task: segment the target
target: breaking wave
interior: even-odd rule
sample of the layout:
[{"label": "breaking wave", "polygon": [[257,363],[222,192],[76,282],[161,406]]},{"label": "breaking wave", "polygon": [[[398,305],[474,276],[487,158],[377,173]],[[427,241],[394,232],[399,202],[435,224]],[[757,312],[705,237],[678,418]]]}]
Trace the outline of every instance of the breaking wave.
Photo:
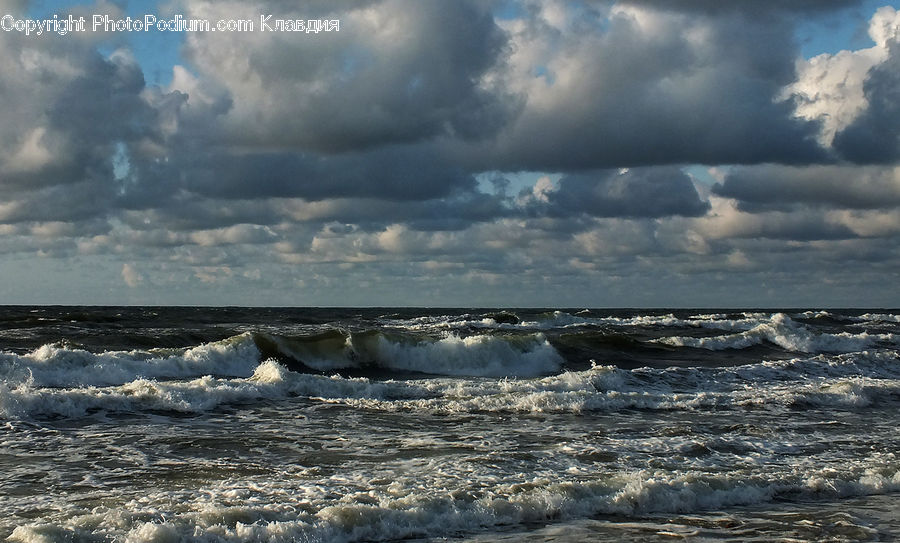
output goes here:
[{"label": "breaking wave", "polygon": [[[864,515],[873,499],[843,501],[848,497],[900,493],[900,458],[895,431],[900,400],[900,330],[897,310],[611,310],[480,309],[12,308],[0,320],[0,436],[5,449],[0,459],[0,539],[19,542],[76,541],[166,542],[171,541],[376,541],[516,538],[511,529],[535,540],[545,524],[556,537],[588,518],[605,525],[620,539],[715,536],[777,540],[782,534],[811,540],[892,538],[893,523],[884,532]],[[805,510],[801,522],[827,522],[837,530],[799,531],[784,519],[789,506]],[[855,526],[820,510],[864,512]],[[761,504],[750,524],[731,521],[749,517],[732,506]]]},{"label": "breaking wave", "polygon": [[229,405],[281,400],[297,397],[360,408],[394,411],[401,410],[455,413],[478,412],[575,413],[629,409],[674,410],[746,408],[773,405],[798,407],[814,405],[851,408],[900,401],[900,361],[895,353],[876,351],[849,355],[827,356],[768,362],[731,368],[641,368],[629,371],[611,366],[595,366],[585,371],[570,371],[539,378],[433,378],[390,380],[297,373],[270,359],[258,365],[249,377],[229,378],[206,376],[185,380],[159,381],[141,377],[124,384],[104,387],[48,388],[25,382],[15,385],[0,385],[0,416],[9,419],[41,417],[80,417],[97,412],[124,412],[162,411],[197,413]]},{"label": "breaking wave", "polygon": [[467,376],[532,376],[553,373],[561,367],[563,359],[541,334],[509,336],[477,335],[462,338],[454,335],[437,338],[421,336],[390,336],[378,331],[354,333],[334,330],[306,336],[289,337],[258,333],[248,333],[187,349],[162,349],[95,352],[55,344],[45,345],[28,354],[0,353],[0,377],[7,385],[26,382],[41,387],[106,386],[123,384],[138,379],[168,380],[205,376],[249,377],[261,360],[275,359],[294,369],[309,369],[321,372],[366,368],[440,375]]},{"label": "breaking wave", "polygon": [[741,349],[768,342],[791,352],[814,353],[848,353],[881,346],[897,346],[897,336],[893,334],[871,334],[864,332],[856,334],[845,332],[835,334],[825,333],[814,333],[785,314],[779,313],[745,331],[734,334],[706,337],[679,336],[662,338],[657,342],[678,347],[692,347],[710,350]]},{"label": "breaking wave", "polygon": [[0,379],[8,384],[23,383],[41,387],[105,386],[124,384],[139,378],[164,380],[171,379],[182,379],[206,375],[233,376],[250,376],[259,362],[259,352],[249,334],[243,334],[222,341],[210,343],[187,349],[165,349],[118,351],[94,353],[57,344],[45,345],[28,354],[22,355],[7,353],[0,354]]},{"label": "breaking wave", "polygon": [[[670,314],[595,318],[624,322],[643,331],[603,327],[572,331],[591,317],[557,311],[541,314],[545,321],[523,321],[510,312],[492,314],[493,330],[441,328],[447,317],[422,317],[407,326],[393,325],[359,330],[323,326],[304,334],[251,331],[192,347],[94,352],[64,344],[47,344],[25,354],[0,353],[0,416],[7,419],[41,417],[80,417],[97,412],[164,411],[198,413],[222,406],[299,397],[380,410],[421,410],[443,412],[558,412],[613,411],[625,409],[678,410],[775,405],[852,407],[895,402],[899,393],[898,334],[815,327],[804,320],[845,318],[827,313],[709,313],[680,318]],[[670,326],[701,328],[696,335],[667,335]],[[777,360],[760,361],[758,345],[766,345]],[[892,315],[872,313],[853,318],[882,322]],[[465,314],[454,322],[484,322],[485,315]],[[554,332],[534,329],[536,322],[553,322]],[[754,353],[755,358],[729,354],[743,350]],[[713,328],[735,332],[712,336]]]},{"label": "breaking wave", "polygon": [[373,368],[384,370],[414,372],[438,375],[465,376],[532,376],[557,372],[563,363],[563,359],[542,334],[516,335],[489,335],[483,334],[461,337],[450,333],[438,338],[425,335],[393,334],[377,331],[350,333],[339,330],[331,330],[311,336],[291,337],[257,334],[254,339],[265,356],[284,361],[289,365],[296,363],[318,371]]}]

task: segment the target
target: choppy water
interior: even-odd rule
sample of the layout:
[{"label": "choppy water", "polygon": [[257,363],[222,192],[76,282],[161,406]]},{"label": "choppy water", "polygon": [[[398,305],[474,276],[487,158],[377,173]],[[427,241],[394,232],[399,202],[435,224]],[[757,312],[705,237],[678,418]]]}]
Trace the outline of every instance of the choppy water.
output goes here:
[{"label": "choppy water", "polygon": [[0,536],[13,541],[389,541],[402,539],[543,541],[660,540],[683,537],[699,540],[888,540],[900,538],[900,413],[900,311],[705,311],[326,309],[160,308],[6,308],[0,308]]}]

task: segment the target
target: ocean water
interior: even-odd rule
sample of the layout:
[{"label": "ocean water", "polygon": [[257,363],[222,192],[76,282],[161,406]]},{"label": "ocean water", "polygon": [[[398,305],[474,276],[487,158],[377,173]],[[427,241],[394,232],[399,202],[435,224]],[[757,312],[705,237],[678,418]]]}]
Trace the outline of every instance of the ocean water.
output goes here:
[{"label": "ocean water", "polygon": [[869,541],[900,540],[900,311],[893,310],[582,310],[142,308],[3,307],[0,318],[0,540],[23,542],[66,541],[168,542],[321,541],[774,541]]}]

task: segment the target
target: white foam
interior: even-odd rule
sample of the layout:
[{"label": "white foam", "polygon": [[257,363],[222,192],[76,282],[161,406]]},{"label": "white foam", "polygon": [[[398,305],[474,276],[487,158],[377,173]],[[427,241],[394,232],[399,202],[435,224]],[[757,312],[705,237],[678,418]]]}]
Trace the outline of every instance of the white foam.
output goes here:
[{"label": "white foam", "polygon": [[740,314],[742,318],[730,319],[728,314],[721,313],[692,315],[686,318],[680,318],[671,313],[660,315],[637,315],[629,317],[601,317],[589,318],[571,315],[564,312],[556,311],[551,318],[538,321],[531,321],[523,322],[517,325],[499,325],[499,326],[542,329],[567,328],[573,328],[589,326],[644,327],[664,327],[707,328],[729,330],[748,330],[769,319],[770,315],[765,313],[751,312],[745,312]]},{"label": "white foam", "polygon": [[[227,405],[285,402],[233,414],[282,431],[282,421],[258,415],[310,407],[300,432],[319,414],[366,418],[348,408],[358,407],[386,412],[409,411],[415,415],[375,413],[372,420],[441,421],[418,432],[399,432],[386,441],[367,441],[370,425],[336,427],[358,452],[373,443],[386,443],[404,454],[383,461],[343,454],[309,465],[292,457],[284,464],[270,466],[254,456],[252,470],[209,477],[202,464],[216,465],[222,458],[190,457],[200,477],[174,481],[150,479],[145,488],[107,487],[93,495],[97,501],[71,499],[74,494],[43,493],[39,507],[21,506],[18,511],[47,511],[33,521],[18,513],[0,519],[0,535],[26,542],[94,540],[165,543],[179,541],[369,541],[415,539],[456,539],[480,531],[606,515],[647,516],[721,509],[736,505],[825,499],[900,492],[900,460],[890,447],[870,447],[866,439],[857,440],[850,451],[842,442],[807,455],[827,434],[801,424],[764,427],[768,412],[791,415],[809,407],[817,414],[850,410],[851,416],[833,419],[851,422],[861,406],[896,407],[900,402],[900,354],[893,348],[872,348],[895,343],[893,334],[819,334],[781,314],[746,314],[735,320],[723,314],[647,317],[652,326],[698,326],[741,332],[707,339],[709,344],[759,340],[818,354],[732,367],[686,367],[622,369],[606,365],[548,375],[559,370],[561,358],[542,334],[478,335],[405,340],[382,334],[361,334],[334,351],[318,346],[323,369],[364,361],[386,369],[448,374],[456,377],[385,380],[294,373],[272,360],[261,361],[252,337],[246,335],[186,350],[93,353],[49,345],[26,355],[0,354],[0,418],[81,417],[97,412],[139,413],[150,411],[205,412]],[[539,449],[510,451],[514,441],[491,424],[502,421],[528,422],[522,431],[542,430],[539,420],[551,420]],[[622,413],[622,426],[616,432],[600,423],[617,417],[521,417],[517,414],[609,412],[631,409],[682,410],[688,413]],[[705,421],[760,424],[760,433],[723,431]],[[656,434],[656,421],[662,428],[675,422],[691,429],[681,434]],[[41,424],[11,420],[6,427],[27,427],[26,437]],[[561,314],[553,317],[560,327],[585,325]],[[0,497],[0,505],[16,503],[20,496]],[[463,417],[429,417],[457,413],[477,413]],[[434,429],[448,422],[451,434]],[[417,448],[440,452],[436,455],[416,453]],[[527,452],[528,460],[506,458]],[[451,451],[443,443],[465,445]],[[691,412],[713,408],[715,413]]]},{"label": "white foam", "polygon": [[251,377],[228,379],[206,376],[185,381],[157,381],[141,378],[122,385],[105,387],[57,388],[42,388],[23,383],[14,388],[0,384],[0,416],[9,419],[39,417],[81,417],[95,411],[118,412],[169,411],[189,413],[206,412],[224,404],[252,403],[261,399],[275,400],[298,396],[338,398],[375,398],[388,401],[409,396],[421,397],[431,395],[427,390],[417,386],[390,382],[374,382],[367,379],[351,379],[292,373],[273,361],[265,361],[257,367]]},{"label": "white foam", "polygon": [[563,359],[542,335],[515,338],[484,335],[476,335],[463,338],[451,335],[434,342],[421,342],[414,345],[400,344],[379,336],[375,351],[379,366],[395,370],[405,370],[444,375],[465,376],[532,376],[555,372],[562,366]]},{"label": "white foam", "polygon": [[[774,314],[759,312],[743,312],[735,314],[717,313],[703,313],[680,318],[671,313],[659,315],[637,315],[626,317],[590,317],[582,316],[583,311],[573,315],[566,312],[557,310],[542,318],[534,320],[524,320],[516,324],[496,322],[493,318],[470,315],[442,316],[438,317],[420,317],[415,319],[390,321],[392,326],[402,329],[419,331],[454,330],[469,328],[478,328],[512,330],[540,330],[571,329],[594,326],[635,327],[664,327],[705,328],[738,331],[750,330],[782,314]],[[810,318],[817,315],[830,316],[828,312],[808,312],[796,315],[802,318]],[[740,318],[728,318],[736,315]]]},{"label": "white foam", "polygon": [[314,482],[258,480],[250,484],[224,481],[191,493],[155,491],[119,506],[97,508],[88,514],[70,514],[63,524],[46,523],[17,526],[7,540],[17,542],[35,542],[86,539],[121,540],[138,543],[165,543],[175,541],[313,541],[346,542],[456,537],[492,528],[613,514],[627,516],[694,512],[770,502],[784,495],[807,500],[891,493],[900,490],[900,471],[895,463],[885,465],[876,461],[854,461],[838,470],[799,465],[742,475],[696,471],[626,470],[597,473],[587,477],[573,478],[551,472],[515,475],[505,480],[492,480],[489,475],[471,474],[476,480],[441,475],[439,470],[400,475],[378,483],[369,472],[318,479]]},{"label": "white foam", "polygon": [[181,379],[205,375],[250,376],[259,362],[259,352],[248,333],[225,340],[201,345],[190,349],[147,351],[110,351],[97,354],[78,349],[71,349],[55,345],[45,345],[30,353],[23,356],[8,353],[0,354],[0,377],[8,384],[27,382],[34,386],[46,387],[101,386],[124,384],[139,378],[156,379]]},{"label": "white foam", "polygon": [[54,416],[80,417],[95,411],[136,412],[151,410],[190,412],[204,412],[225,404],[253,403],[262,399],[280,400],[298,396],[370,409],[451,412],[555,412],[614,411],[633,408],[667,410],[773,405],[825,405],[841,408],[897,401],[900,397],[900,361],[893,351],[874,351],[833,356],[827,355],[725,368],[641,368],[629,371],[609,366],[595,366],[585,371],[571,371],[540,378],[441,378],[389,381],[293,373],[272,360],[261,363],[249,378],[217,378],[209,376],[180,381],[158,381],[141,378],[122,385],[106,387],[48,388],[25,382],[16,385],[0,384],[0,418],[13,419]]},{"label": "white foam", "polygon": [[432,393],[429,397],[413,397],[389,401],[364,396],[329,400],[372,409],[402,409],[453,412],[508,411],[553,413],[634,409],[674,410],[772,405],[787,406],[816,404],[837,407],[850,407],[900,399],[900,364],[894,352],[876,352],[770,362],[731,368],[644,368],[628,371],[609,366],[597,366],[585,371],[564,373],[539,379],[453,381],[439,379],[417,383]]},{"label": "white foam", "polygon": [[858,319],[862,321],[875,322],[889,322],[900,323],[900,315],[896,314],[872,313],[868,313],[861,315]]},{"label": "white foam", "polygon": [[820,318],[843,318],[839,316],[827,311],[822,310],[815,311],[808,310],[795,315],[795,318],[803,318],[807,319]]},{"label": "white foam", "polygon": [[809,353],[829,352],[834,353],[848,353],[868,349],[880,343],[897,344],[897,336],[893,334],[870,334],[866,332],[855,334],[844,332],[836,334],[821,333],[817,334],[782,313],[775,313],[769,319],[754,326],[748,330],[735,334],[707,337],[678,336],[663,338],[657,342],[675,346],[700,348],[710,350],[741,349],[760,344],[767,341],[789,351]]}]

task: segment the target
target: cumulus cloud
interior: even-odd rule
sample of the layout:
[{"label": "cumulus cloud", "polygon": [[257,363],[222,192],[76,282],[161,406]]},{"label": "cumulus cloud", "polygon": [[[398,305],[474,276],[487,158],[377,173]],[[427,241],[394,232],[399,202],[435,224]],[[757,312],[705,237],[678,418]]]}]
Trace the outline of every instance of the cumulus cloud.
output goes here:
[{"label": "cumulus cloud", "polygon": [[[897,72],[896,59],[899,51],[895,51],[900,24],[900,14],[891,7],[882,7],[872,16],[868,29],[868,34],[875,44],[871,47],[859,50],[843,50],[834,54],[825,53],[806,60],[799,60],[797,68],[797,80],[784,88],[783,97],[792,97],[797,103],[796,114],[803,118],[821,122],[820,141],[826,145],[831,145],[837,133],[844,131],[862,115],[857,127],[841,137],[837,147],[852,158],[860,152],[864,152],[856,141],[867,136],[871,139],[875,134],[865,127],[887,115],[887,119],[896,119],[897,112],[889,113],[891,99],[883,94],[890,92],[884,85],[890,85],[890,74]],[[883,149],[884,141],[876,143],[876,149]],[[886,129],[873,127],[877,131]]]},{"label": "cumulus cloud", "polygon": [[805,167],[795,167],[771,165],[737,168],[731,170],[722,183],[714,185],[712,189],[715,194],[736,199],[744,210],[763,209],[789,209],[795,204],[806,204],[837,208],[864,209],[890,208],[900,206],[900,167],[815,166]]},{"label": "cumulus cloud", "polygon": [[117,162],[142,161],[142,148],[158,145],[161,139],[159,111],[144,98],[145,84],[141,67],[127,49],[118,49],[106,56],[97,52],[98,38],[91,33],[26,37],[16,32],[1,32],[0,37],[0,92],[4,97],[3,121],[0,126],[0,193],[5,201],[0,220],[7,223],[61,220],[78,221],[103,217],[117,209],[128,180],[125,173],[117,171]]},{"label": "cumulus cloud", "polygon": [[[341,32],[307,36],[259,31],[236,41],[231,35],[209,33],[190,35],[183,52],[204,76],[216,81],[229,91],[234,103],[224,124],[229,140],[253,148],[277,149],[290,147],[331,153],[364,149],[388,144],[423,141],[442,136],[480,139],[494,133],[512,110],[508,97],[494,91],[487,76],[503,54],[506,40],[485,3],[466,0],[447,3],[439,0],[386,0],[378,2],[301,5],[277,2],[279,18],[340,17]],[[271,2],[214,2],[188,0],[183,4],[190,16],[216,19],[224,16],[258,18],[260,13],[273,13]]]},{"label": "cumulus cloud", "polygon": [[[864,91],[868,105],[865,111],[835,137],[834,145],[844,157],[859,163],[890,163],[900,159],[900,125],[897,121],[900,117],[900,41],[895,37],[890,45],[888,59],[870,70],[864,85]],[[895,19],[900,29],[900,14]]]},{"label": "cumulus cloud", "polygon": [[[707,0],[588,2],[517,0],[511,4],[473,0],[316,0],[311,2],[179,0],[158,8],[206,19],[275,17],[341,19],[340,33],[188,33],[168,85],[147,85],[140,61],[121,34],[35,38],[0,32],[0,91],[5,101],[0,133],[0,252],[109,261],[108,275],[136,293],[161,284],[174,285],[173,294],[216,293],[247,282],[278,293],[296,287],[321,304],[345,293],[344,283],[365,284],[374,297],[407,290],[412,304],[417,292],[437,293],[446,304],[465,287],[484,296],[517,293],[554,305],[557,297],[600,283],[611,292],[655,282],[688,296],[701,277],[727,295],[729,272],[793,289],[792,273],[839,276],[840,255],[886,269],[898,261],[900,192],[897,11],[883,7],[870,20],[871,48],[801,59],[796,34],[799,22],[848,7],[848,1]],[[1,4],[12,12],[25,14],[29,6],[18,0]],[[99,3],[88,11],[128,9]],[[335,300],[367,304],[372,297]]]},{"label": "cumulus cloud", "polygon": [[497,72],[509,88],[526,99],[522,111],[491,144],[468,149],[477,164],[499,164],[508,169],[561,170],[694,162],[710,163],[807,162],[823,159],[823,151],[814,140],[819,125],[795,117],[792,102],[778,99],[783,87],[793,81],[795,54],[792,18],[773,16],[763,24],[743,11],[728,11],[713,15],[659,9],[659,5],[614,4],[609,10],[593,4],[570,7],[571,17],[558,17],[559,3],[532,2],[528,17],[504,22],[512,47],[506,69]]},{"label": "cumulus cloud", "polygon": [[143,276],[139,273],[134,265],[130,263],[125,263],[122,267],[121,274],[123,279],[127,286],[134,288],[140,285],[143,281]]},{"label": "cumulus cloud", "polygon": [[539,182],[532,191],[532,201],[525,204],[535,213],[561,217],[575,216],[583,214],[599,217],[656,217],[676,215],[694,216],[704,214],[710,206],[701,200],[690,178],[677,167],[652,167],[632,169],[605,170],[568,175],[560,180],[555,190]]}]

